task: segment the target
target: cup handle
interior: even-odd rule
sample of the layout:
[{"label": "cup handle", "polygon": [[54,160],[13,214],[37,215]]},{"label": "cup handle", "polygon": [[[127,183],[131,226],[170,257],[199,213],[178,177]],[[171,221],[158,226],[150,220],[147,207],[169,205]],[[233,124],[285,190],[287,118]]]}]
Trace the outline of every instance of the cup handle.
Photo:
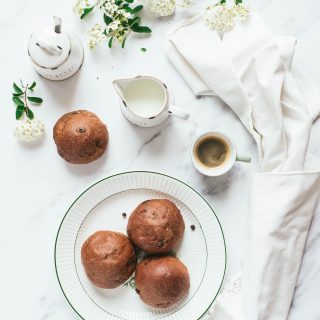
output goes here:
[{"label": "cup handle", "polygon": [[179,107],[178,107],[174,105],[170,105],[169,108],[168,112],[181,119],[186,120],[190,117],[190,114]]},{"label": "cup handle", "polygon": [[251,162],[251,158],[250,156],[238,155],[236,157],[236,161],[244,162],[249,163]]}]

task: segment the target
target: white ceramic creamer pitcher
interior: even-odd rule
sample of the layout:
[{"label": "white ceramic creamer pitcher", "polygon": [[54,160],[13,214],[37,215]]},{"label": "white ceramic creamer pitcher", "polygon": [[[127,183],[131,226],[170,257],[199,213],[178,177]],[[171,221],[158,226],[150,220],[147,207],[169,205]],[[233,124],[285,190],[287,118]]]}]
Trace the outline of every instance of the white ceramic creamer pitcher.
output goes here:
[{"label": "white ceramic creamer pitcher", "polygon": [[180,108],[177,107],[172,104],[172,98],[169,93],[167,86],[163,82],[156,78],[148,76],[138,76],[133,78],[116,80],[113,82],[115,89],[121,100],[121,109],[125,117],[131,122],[136,125],[144,127],[152,127],[160,124],[166,120],[171,114],[185,120],[189,118],[189,114]]},{"label": "white ceramic creamer pitcher", "polygon": [[31,35],[29,41],[28,48],[28,52],[34,67],[39,74],[45,78],[51,80],[64,80],[74,75],[80,68],[83,62],[84,56],[84,51],[80,40],[75,34],[71,33],[62,32],[61,28],[62,20],[58,17],[54,17],[54,24],[49,27],[42,28]]}]

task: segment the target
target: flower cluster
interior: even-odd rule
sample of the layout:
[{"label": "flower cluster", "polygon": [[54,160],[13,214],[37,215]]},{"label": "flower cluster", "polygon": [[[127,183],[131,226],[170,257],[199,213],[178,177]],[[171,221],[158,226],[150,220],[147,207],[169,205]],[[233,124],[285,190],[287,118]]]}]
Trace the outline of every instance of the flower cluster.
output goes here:
[{"label": "flower cluster", "polygon": [[39,141],[44,137],[44,125],[40,120],[35,118],[31,120],[30,118],[24,117],[23,119],[19,120],[15,131],[15,135],[16,137],[20,142],[31,143]]},{"label": "flower cluster", "polygon": [[206,11],[204,19],[207,25],[211,28],[221,32],[225,32],[229,31],[234,28],[235,22],[236,17],[243,21],[248,19],[250,12],[250,8],[241,3],[236,3],[233,7],[229,7],[223,2],[213,6],[209,6]]},{"label": "flower cluster", "polygon": [[83,15],[85,7],[86,8],[92,7],[91,6],[91,2],[90,4],[89,0],[76,0],[75,5],[74,3],[73,11],[77,14],[81,16]]},{"label": "flower cluster", "polygon": [[205,15],[205,19],[206,23],[210,28],[215,29],[218,31],[225,32],[231,30],[234,26],[234,13],[232,9],[223,4],[218,4],[220,5],[210,6],[208,7]]},{"label": "flower cluster", "polygon": [[142,33],[151,33],[151,29],[145,26],[140,26],[141,19],[135,15],[144,8],[141,4],[134,7],[130,7],[135,0],[99,0],[95,4],[90,6],[89,0],[76,0],[74,11],[79,14],[81,19],[85,18],[89,14],[97,7],[98,7],[103,14],[104,26],[97,24],[88,32],[88,45],[91,50],[94,50],[98,44],[108,40],[108,46],[111,48],[115,39],[121,43],[123,49],[127,38],[131,32]]},{"label": "flower cluster", "polygon": [[104,28],[100,24],[96,24],[92,29],[88,31],[88,37],[87,39],[88,43],[88,47],[92,50],[94,50],[98,44],[99,44],[106,40],[106,37],[104,33]]},{"label": "flower cluster", "polygon": [[193,4],[193,0],[144,0],[144,4],[148,7],[151,12],[158,16],[162,16],[163,17],[172,15],[175,11],[178,6],[186,8],[191,6]]},{"label": "flower cluster", "polygon": [[104,13],[108,16],[113,16],[119,10],[119,6],[116,4],[115,0],[100,0],[100,4],[99,2],[100,7]]},{"label": "flower cluster", "polygon": [[16,106],[15,113],[16,120],[19,120],[15,132],[15,136],[22,142],[26,142],[31,143],[40,140],[44,135],[44,126],[40,120],[34,118],[34,114],[30,108],[30,104],[34,105],[34,104],[38,105],[42,103],[44,99],[29,94],[33,93],[36,86],[36,81],[29,84],[24,85],[20,79],[21,84],[20,86],[13,82],[13,89],[12,100]]},{"label": "flower cluster", "polygon": [[244,21],[247,20],[250,14],[250,8],[242,3],[236,4],[233,8],[235,15],[239,17],[239,19]]},{"label": "flower cluster", "polygon": [[162,16],[168,16],[172,15],[175,11],[176,7],[176,1],[174,0],[147,0],[146,3],[149,7],[150,11],[157,15]]},{"label": "flower cluster", "polygon": [[[104,34],[111,39],[115,38],[122,44],[125,38],[129,35],[130,31],[127,27],[129,23],[129,19],[131,16],[130,10],[127,9],[127,6],[123,7],[123,6],[117,4],[115,0],[101,0],[101,8],[105,15],[105,21],[107,25],[105,29]],[[112,44],[112,40],[110,40],[109,45],[111,48]]]}]

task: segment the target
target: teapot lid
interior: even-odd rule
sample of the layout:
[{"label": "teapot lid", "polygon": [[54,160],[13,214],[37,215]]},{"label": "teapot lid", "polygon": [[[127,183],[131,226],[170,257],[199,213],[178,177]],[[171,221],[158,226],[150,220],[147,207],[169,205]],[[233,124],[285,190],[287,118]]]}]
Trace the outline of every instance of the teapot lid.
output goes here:
[{"label": "teapot lid", "polygon": [[61,33],[61,18],[54,17],[54,27],[49,27],[43,28],[37,31],[30,36],[28,48],[28,52],[30,57],[34,64],[35,64],[42,68],[49,69],[56,69],[65,62],[70,54],[71,46],[71,42],[69,36],[65,33]]}]

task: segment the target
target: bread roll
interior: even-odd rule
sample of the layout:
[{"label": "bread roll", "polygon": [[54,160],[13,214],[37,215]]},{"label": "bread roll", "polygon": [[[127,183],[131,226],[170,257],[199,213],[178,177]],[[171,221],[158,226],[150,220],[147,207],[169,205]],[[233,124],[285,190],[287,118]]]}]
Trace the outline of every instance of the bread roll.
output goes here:
[{"label": "bread roll", "polygon": [[129,219],[127,229],[128,235],[131,241],[137,246],[149,253],[154,254],[167,253],[175,247],[182,239],[185,227],[183,219],[179,210],[173,202],[165,199],[152,199],[142,203],[134,210]]},{"label": "bread roll", "polygon": [[134,271],[136,267],[136,259],[134,249],[131,243],[127,237],[121,233],[108,231],[98,231],[89,237],[82,246],[81,253],[82,264],[83,264],[86,274],[91,282],[98,287],[111,289],[119,286],[127,281]]},{"label": "bread roll", "polygon": [[155,308],[166,308],[178,302],[188,293],[190,286],[190,282],[188,270],[180,260],[171,256],[159,256],[157,257],[151,257],[144,259],[138,263],[136,270],[135,277],[136,290],[143,302]]},{"label": "bread roll", "polygon": [[86,164],[96,160],[102,156],[107,148],[109,137],[107,127],[94,113],[84,110],[79,110],[68,113],[62,116],[56,123],[53,130],[53,137],[56,144],[59,155],[68,162],[75,164]]}]

